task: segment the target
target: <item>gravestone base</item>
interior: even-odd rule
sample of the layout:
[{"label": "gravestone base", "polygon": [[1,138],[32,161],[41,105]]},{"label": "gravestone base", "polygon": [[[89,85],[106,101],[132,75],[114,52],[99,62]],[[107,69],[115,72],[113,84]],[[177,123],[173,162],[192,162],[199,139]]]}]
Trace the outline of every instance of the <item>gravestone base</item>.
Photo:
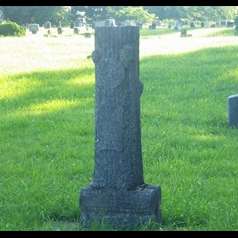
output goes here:
[{"label": "gravestone base", "polygon": [[161,192],[160,187],[153,186],[149,185],[144,185],[139,187],[135,190],[122,190],[96,189],[90,186],[81,190],[80,198],[81,214],[80,218],[82,223],[86,228],[92,224],[97,224],[101,223],[110,225],[117,228],[129,227],[133,227],[147,223],[150,221],[161,223],[161,213],[160,209],[161,197]]}]

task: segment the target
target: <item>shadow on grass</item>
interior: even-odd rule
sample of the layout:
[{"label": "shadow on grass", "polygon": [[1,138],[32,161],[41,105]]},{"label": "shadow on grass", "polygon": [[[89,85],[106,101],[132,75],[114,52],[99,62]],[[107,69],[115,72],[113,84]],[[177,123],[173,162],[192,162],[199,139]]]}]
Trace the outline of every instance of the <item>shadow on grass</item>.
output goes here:
[{"label": "shadow on grass", "polygon": [[[69,70],[38,72],[24,74],[20,74],[10,77],[11,81],[29,81],[29,89],[24,93],[22,95],[7,97],[0,99],[0,107],[2,114],[17,111],[17,109],[22,109],[29,106],[59,99],[60,100],[67,100],[84,99],[89,97],[92,98],[93,92],[93,87],[90,85],[82,85],[78,86],[76,85],[72,85],[68,83],[71,79],[77,77],[79,81],[84,77],[91,77],[93,74],[93,69],[89,68],[78,70]],[[35,85],[30,83],[34,83],[39,82]]]}]

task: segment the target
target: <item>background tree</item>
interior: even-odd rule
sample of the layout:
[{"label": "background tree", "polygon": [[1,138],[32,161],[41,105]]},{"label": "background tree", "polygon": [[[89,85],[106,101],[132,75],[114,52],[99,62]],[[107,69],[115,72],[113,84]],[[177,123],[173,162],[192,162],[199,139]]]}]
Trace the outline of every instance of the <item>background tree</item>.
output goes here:
[{"label": "background tree", "polygon": [[187,18],[191,20],[208,20],[215,21],[219,19],[233,19],[235,15],[236,9],[236,7],[232,6],[149,6],[144,8],[148,10],[148,11],[155,14],[155,15],[160,17],[160,19],[173,19],[177,20],[183,18]]},{"label": "background tree", "polygon": [[14,21],[20,24],[35,23],[42,24],[46,21],[52,21],[53,24],[57,24],[59,20],[63,21],[65,17],[69,12],[67,8],[62,6],[6,6],[2,7],[5,18],[9,20]]},{"label": "background tree", "polygon": [[176,19],[185,18],[186,16],[186,7],[180,6],[150,6],[146,7],[143,7],[150,12],[155,14],[155,15],[161,19]]},{"label": "background tree", "polygon": [[107,18],[112,17],[119,21],[124,20],[134,20],[141,23],[152,21],[156,17],[162,19],[172,19],[176,20],[181,19],[200,20],[198,21],[210,20],[215,21],[223,19],[233,19],[237,11],[237,7],[231,6],[149,6],[131,7],[117,6],[113,7],[103,6],[73,6],[71,7],[63,6],[0,6],[3,11],[5,18],[9,20],[14,21],[20,24],[33,23],[37,23],[42,24],[46,21],[50,21],[56,26],[60,20],[64,26],[75,20],[77,16],[77,11],[81,11],[85,12],[86,20],[87,22],[92,24],[93,22]]},{"label": "background tree", "polygon": [[72,6],[71,9],[71,18],[73,22],[77,17],[77,13],[78,11],[85,12],[86,19],[87,23],[92,24],[94,21],[104,19],[108,17],[109,17],[108,8],[109,7],[103,6]]},{"label": "background tree", "polygon": [[133,20],[138,23],[143,24],[147,22],[152,22],[156,18],[155,14],[151,13],[150,13],[141,6],[142,7],[109,7],[107,8],[108,12],[108,14],[116,20],[119,21],[129,20]]}]

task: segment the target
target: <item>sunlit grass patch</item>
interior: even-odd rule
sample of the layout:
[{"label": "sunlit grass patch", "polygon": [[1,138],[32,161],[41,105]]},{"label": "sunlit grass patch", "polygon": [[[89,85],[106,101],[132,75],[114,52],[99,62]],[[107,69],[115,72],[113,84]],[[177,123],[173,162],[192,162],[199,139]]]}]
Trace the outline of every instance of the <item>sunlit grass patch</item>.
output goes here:
[{"label": "sunlit grass patch", "polygon": [[7,77],[0,77],[0,100],[3,99],[8,99],[14,97],[18,97],[26,93],[34,87],[37,87],[39,83],[40,82],[34,81],[24,80],[24,78],[23,77],[21,81],[14,80],[13,81],[11,77]]},{"label": "sunlit grass patch", "polygon": [[34,116],[52,113],[61,110],[66,110],[64,109],[75,107],[80,105],[80,102],[78,101],[65,100],[55,99],[55,100],[43,102],[44,103],[33,104],[28,107],[22,108],[13,113],[10,114],[11,117],[28,116]]},{"label": "sunlit grass patch", "polygon": [[209,33],[208,37],[224,36],[234,36],[235,34],[235,30],[231,28],[229,28],[221,31],[210,33]]},{"label": "sunlit grass patch", "polygon": [[81,87],[79,86],[91,86],[93,85],[95,81],[92,76],[93,76],[93,73],[92,73],[88,75],[84,75],[86,76],[84,78],[78,77],[73,78],[67,82],[69,85]]},{"label": "sunlit grass patch", "polygon": [[158,35],[156,36],[158,36],[171,33],[175,32],[177,31],[168,28],[164,28],[150,29],[144,28],[140,30],[140,36],[144,38],[150,36]]}]

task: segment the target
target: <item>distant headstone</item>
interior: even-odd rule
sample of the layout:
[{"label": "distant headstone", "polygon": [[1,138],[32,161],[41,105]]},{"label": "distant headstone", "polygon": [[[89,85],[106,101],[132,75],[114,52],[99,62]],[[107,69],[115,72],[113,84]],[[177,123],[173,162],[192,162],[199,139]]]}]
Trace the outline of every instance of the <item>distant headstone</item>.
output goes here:
[{"label": "distant headstone", "polygon": [[187,29],[181,29],[181,33],[180,36],[183,37],[187,37]]},{"label": "distant headstone", "polygon": [[222,27],[226,26],[226,20],[221,20],[221,25]]},{"label": "distant headstone", "polygon": [[86,25],[86,21],[85,17],[79,16],[78,16],[76,20],[74,22],[74,27],[84,27]]},{"label": "distant headstone", "polygon": [[216,26],[216,23],[211,23],[210,27],[213,28],[217,27]]},{"label": "distant headstone", "polygon": [[84,37],[89,38],[92,36],[92,33],[88,32],[86,32],[82,34]]},{"label": "distant headstone", "polygon": [[62,24],[61,21],[60,21],[57,28],[57,32],[58,34],[62,34],[63,32]]},{"label": "distant headstone", "polygon": [[74,34],[79,34],[79,30],[80,32],[79,27],[74,27],[73,30],[74,30]]},{"label": "distant headstone", "polygon": [[98,21],[95,22],[95,27],[115,27],[116,25],[115,20],[113,18],[109,18],[109,19]]},{"label": "distant headstone", "polygon": [[176,21],[175,24],[174,29],[177,31],[181,30],[181,23],[178,21]]},{"label": "distant headstone", "polygon": [[235,19],[234,23],[235,27],[234,31],[235,29],[235,35],[238,35],[238,15]]},{"label": "distant headstone", "polygon": [[39,30],[40,26],[39,28],[39,24],[29,24],[29,26],[28,26],[30,31],[34,34],[36,34]]},{"label": "distant headstone", "polygon": [[64,33],[63,32],[62,27],[58,27],[57,29],[57,33],[60,34]]},{"label": "distant headstone", "polygon": [[149,29],[153,29],[152,30],[156,29],[156,23],[154,21],[149,27]]},{"label": "distant headstone", "polygon": [[229,126],[234,127],[238,127],[238,95],[232,95],[228,97],[228,122]]},{"label": "distant headstone", "polygon": [[136,26],[138,26],[141,30],[143,27],[143,23],[137,22],[136,21]]},{"label": "distant headstone", "polygon": [[193,34],[188,34],[187,29],[183,28],[181,30],[180,36],[183,37],[191,37],[192,35]]},{"label": "distant headstone", "polygon": [[76,11],[76,18],[74,22],[74,27],[78,27],[80,28],[85,26],[86,24],[86,13],[82,11]]},{"label": "distant headstone", "polygon": [[140,97],[143,90],[143,86],[139,79],[139,28],[134,26],[108,27],[103,26],[95,28],[95,50],[93,54],[93,60],[95,64],[96,72],[96,99],[95,122],[96,127],[95,144],[95,166],[93,180],[89,186],[81,190],[80,199],[81,220],[83,224],[87,226],[93,223],[97,223],[102,222],[110,224],[114,227],[128,227],[135,226],[151,221],[161,222],[160,210],[161,196],[160,187],[144,184],[141,144],[140,109]]},{"label": "distant headstone", "polygon": [[51,27],[51,23],[52,22],[48,21],[44,23],[44,28],[46,29],[50,29]]},{"label": "distant headstone", "polygon": [[234,25],[235,25],[233,20],[229,20],[228,22],[227,20],[227,27],[234,27]]}]

